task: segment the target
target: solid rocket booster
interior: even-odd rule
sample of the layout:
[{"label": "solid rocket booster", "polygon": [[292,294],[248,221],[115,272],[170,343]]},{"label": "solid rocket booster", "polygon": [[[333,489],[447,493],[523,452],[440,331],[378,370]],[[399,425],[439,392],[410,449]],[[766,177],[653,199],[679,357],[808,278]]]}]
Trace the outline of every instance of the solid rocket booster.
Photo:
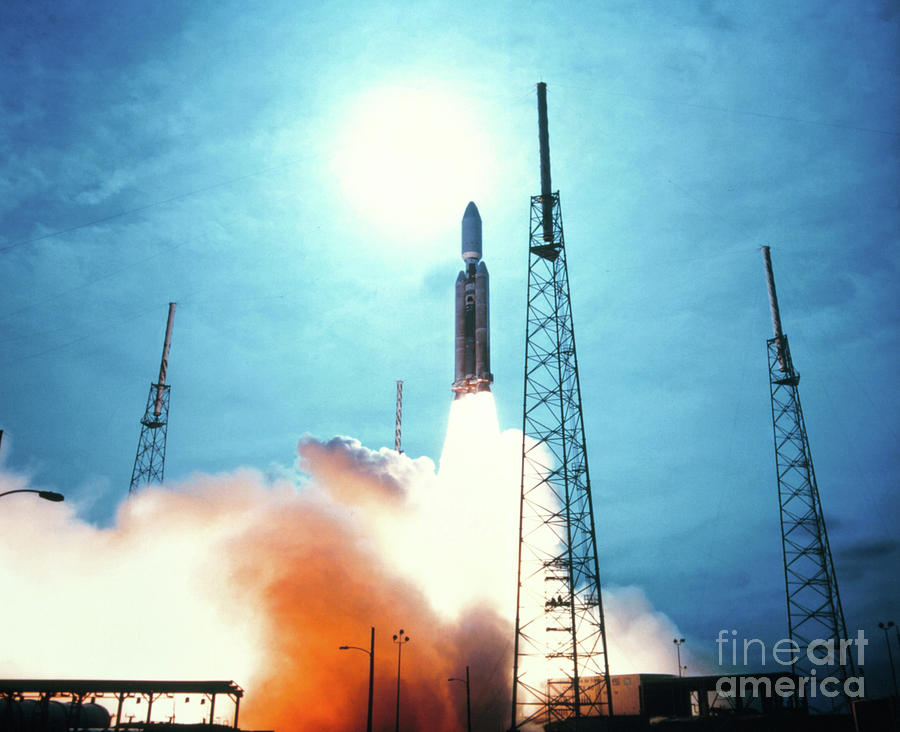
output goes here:
[{"label": "solid rocket booster", "polygon": [[465,270],[460,272],[456,280],[455,315],[455,377],[452,388],[458,398],[467,393],[489,391],[493,378],[490,372],[489,280],[487,268],[482,259],[482,222],[475,202],[469,202],[462,220],[462,257],[466,266]]}]

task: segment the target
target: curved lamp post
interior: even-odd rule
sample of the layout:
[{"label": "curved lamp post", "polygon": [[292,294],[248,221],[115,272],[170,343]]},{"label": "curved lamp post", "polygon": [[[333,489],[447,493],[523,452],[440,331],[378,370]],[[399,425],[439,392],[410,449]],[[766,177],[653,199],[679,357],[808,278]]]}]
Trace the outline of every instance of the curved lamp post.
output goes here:
[{"label": "curved lamp post", "polygon": [[402,647],[404,643],[409,642],[410,638],[404,634],[404,630],[400,629],[397,634],[393,635],[393,642],[398,645],[398,661],[397,684],[396,717],[395,715],[395,732],[399,732],[399,720],[400,698],[400,680],[401,658]]},{"label": "curved lamp post", "polygon": [[373,693],[374,671],[374,656],[375,628],[372,626],[371,631],[370,650],[355,646],[340,646],[338,650],[358,650],[366,653],[369,657],[369,684],[368,693],[367,732],[372,732],[373,718]]},{"label": "curved lamp post", "polygon": [[17,489],[15,490],[7,491],[0,494],[1,497],[16,493],[34,493],[43,499],[54,502],[61,502],[65,500],[64,495],[56,492],[31,489]]},{"label": "curved lamp post", "polygon": [[456,678],[450,678],[447,680],[451,682],[455,681],[460,682],[465,684],[466,688],[467,716],[467,732],[471,732],[471,718],[470,695],[470,684],[469,667],[467,664],[466,669],[466,679]]},{"label": "curved lamp post", "polygon": [[677,661],[678,665],[679,677],[683,677],[683,668],[681,663],[680,654],[680,649],[682,645],[685,641],[685,638],[674,638],[672,642],[676,645],[677,653]]}]

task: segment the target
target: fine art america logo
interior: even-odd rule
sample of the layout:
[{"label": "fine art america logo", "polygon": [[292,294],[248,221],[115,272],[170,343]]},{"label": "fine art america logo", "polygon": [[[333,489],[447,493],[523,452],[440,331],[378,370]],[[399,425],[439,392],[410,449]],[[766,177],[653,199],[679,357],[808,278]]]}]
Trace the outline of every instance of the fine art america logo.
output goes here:
[{"label": "fine art america logo", "polygon": [[[864,662],[864,648],[869,643],[861,629],[855,639],[814,639],[804,650],[792,639],[781,639],[774,644],[769,655],[773,661],[783,667],[789,668],[796,664],[810,668],[808,676],[791,674],[773,678],[773,674],[754,676],[721,676],[716,683],[716,691],[721,697],[768,696],[776,695],[783,698],[794,696],[813,699],[818,696],[833,698],[843,693],[847,698],[862,698],[864,694],[864,677],[852,676],[817,675],[833,672],[839,667],[851,667],[853,654],[860,667]],[[767,661],[767,646],[762,640],[755,638],[737,640],[738,631],[722,629],[717,635],[718,661],[720,666],[730,662],[732,666],[756,664],[765,665]],[[742,644],[742,654],[738,651]]]}]

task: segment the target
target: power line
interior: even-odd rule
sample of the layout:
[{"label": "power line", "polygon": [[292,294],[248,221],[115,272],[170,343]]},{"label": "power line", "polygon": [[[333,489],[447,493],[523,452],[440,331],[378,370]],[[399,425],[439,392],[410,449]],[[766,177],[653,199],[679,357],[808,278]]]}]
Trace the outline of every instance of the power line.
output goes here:
[{"label": "power line", "polygon": [[672,99],[665,99],[657,97],[638,95],[593,88],[578,87],[559,84],[554,85],[579,91],[633,99],[658,104],[678,106],[741,116],[750,116],[758,118],[842,129],[900,137],[900,131],[816,120],[808,119],[786,115],[780,115],[754,111],[746,109],[736,109]]},{"label": "power line", "polygon": [[[65,290],[58,291],[54,294],[42,299],[23,306],[13,311],[6,313],[3,317],[12,317],[32,308],[42,305],[71,293],[91,286],[97,283],[111,278],[127,270],[145,263],[152,259],[171,252],[189,243],[188,241],[184,241],[163,249],[149,256],[116,269],[94,278],[86,280],[80,284]],[[19,338],[16,338],[6,340],[14,340]]]},{"label": "power line", "polygon": [[[100,329],[94,329],[85,335],[55,346],[45,349],[41,351],[23,356],[19,356],[0,363],[0,367],[19,363],[23,361],[42,356],[53,352],[58,351],[86,340],[99,333]],[[106,325],[107,329],[119,326],[124,323],[141,317],[156,309],[156,307],[139,311]]]}]

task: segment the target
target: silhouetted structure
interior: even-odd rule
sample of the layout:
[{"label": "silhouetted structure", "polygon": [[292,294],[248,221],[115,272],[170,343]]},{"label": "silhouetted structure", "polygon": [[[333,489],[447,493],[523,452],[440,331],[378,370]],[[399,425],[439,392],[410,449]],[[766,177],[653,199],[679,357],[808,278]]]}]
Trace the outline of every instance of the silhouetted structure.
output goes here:
[{"label": "silhouetted structure", "polygon": [[511,726],[560,723],[564,729],[583,729],[583,719],[612,713],[606,643],[591,494],[559,196],[551,190],[546,84],[537,84],[541,172],[541,195],[531,197],[531,214],[524,400],[518,583]]},{"label": "silhouetted structure", "polygon": [[[835,677],[840,683],[841,693],[831,699],[821,694],[813,704],[813,708],[849,712],[848,700],[842,691],[846,678],[856,675],[852,649],[847,647],[845,659],[841,659],[841,640],[848,638],[842,607],[798,391],[800,377],[793,366],[787,336],[783,333],[771,262],[769,247],[762,247],[774,334],[767,342],[775,456],[781,522],[789,637],[800,648],[791,670],[797,675],[818,678]],[[833,640],[836,658],[831,662],[813,663],[806,653],[816,639]]]},{"label": "silhouetted structure", "polygon": [[144,416],[141,421],[142,426],[128,494],[133,494],[139,487],[151,483],[162,483],[164,474],[170,387],[165,383],[175,307],[176,303],[169,303],[168,318],[159,374],[158,383],[151,384]]},{"label": "silhouetted structure", "polygon": [[[198,696],[202,705],[208,702],[207,723],[186,726],[206,730],[224,727],[213,724],[217,696],[226,695],[233,704],[233,724],[225,729],[238,729],[239,706],[244,691],[232,681],[105,680],[6,679],[0,681],[0,731],[7,732],[33,730],[60,732],[92,728],[107,729],[111,725],[121,730],[178,729],[182,727],[171,722],[167,725],[152,721],[153,704],[161,698],[175,695]],[[146,710],[144,721],[134,721],[134,715],[125,715],[124,710],[132,702]],[[112,712],[103,704],[108,699],[117,711]]]},{"label": "silhouetted structure", "polygon": [[[646,732],[693,731],[702,732],[853,732],[852,722],[848,714],[809,716],[805,697],[798,697],[796,706],[785,696],[782,687],[786,685],[797,688],[800,680],[791,674],[780,671],[737,676],[712,675],[679,677],[667,674],[632,674],[609,676],[616,713],[614,717],[598,716],[582,717],[578,728],[590,732]],[[572,727],[569,722],[552,722],[544,726],[545,732],[561,732]],[[557,683],[568,686],[568,680],[551,680],[551,686]]]}]

